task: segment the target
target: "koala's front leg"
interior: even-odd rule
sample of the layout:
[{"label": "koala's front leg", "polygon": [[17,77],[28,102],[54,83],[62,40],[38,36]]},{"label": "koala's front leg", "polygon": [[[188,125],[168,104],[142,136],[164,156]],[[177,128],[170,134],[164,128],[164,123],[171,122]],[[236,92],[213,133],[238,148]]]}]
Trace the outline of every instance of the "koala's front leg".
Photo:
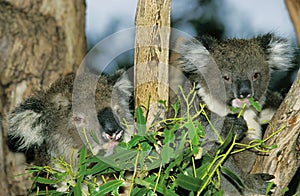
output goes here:
[{"label": "koala's front leg", "polygon": [[[243,168],[248,166],[247,164],[251,165],[252,161],[256,158],[256,154],[252,152],[248,152],[255,156],[250,156],[246,157],[240,155],[247,155],[243,153],[238,153],[234,155],[229,156],[225,162],[223,166],[227,168],[236,174],[244,185],[244,187],[234,183],[232,179],[224,173],[221,178],[221,189],[223,189],[225,194],[223,195],[249,195],[249,193],[253,193],[264,194],[268,185],[269,180],[273,179],[274,176],[267,174],[261,173],[263,174],[250,174]],[[248,131],[247,122],[242,117],[238,118],[234,115],[229,114],[223,118],[223,126],[221,130],[220,134],[222,138],[226,138],[230,131],[231,131],[235,134],[238,141],[244,139],[245,135]],[[204,151],[206,151],[213,154],[219,145],[216,141],[213,145],[213,142],[207,142],[207,145],[204,145]],[[205,134],[210,134],[214,130],[209,129],[205,129],[210,133]]]},{"label": "koala's front leg", "polygon": [[222,139],[225,139],[231,131],[236,135],[236,139],[239,141],[240,140],[244,137],[248,130],[246,122],[241,116],[241,118],[237,118],[237,116],[233,114],[230,114],[224,117],[221,117],[217,115],[211,118],[211,123],[213,124],[214,128],[208,123],[206,123],[206,119],[200,119],[200,120],[203,124],[205,123],[205,133],[205,137],[202,142],[202,146],[203,150],[204,153],[208,152],[210,154],[214,154],[218,148],[220,144],[219,138],[215,132],[215,130],[218,130],[220,135]]},{"label": "koala's front leg", "polygon": [[244,112],[243,117],[245,120],[247,124],[248,130],[246,136],[249,140],[263,139],[262,138],[262,132],[260,123],[258,117],[257,111],[254,108],[250,107],[252,108],[247,108]]},{"label": "koala's front leg", "polygon": [[229,176],[223,173],[221,180],[221,188],[224,190],[225,194],[223,195],[249,195],[250,193],[254,193],[258,194],[265,195],[268,184],[270,180],[274,179],[274,176],[269,174],[265,173],[250,174],[245,172],[236,164],[235,160],[231,157],[229,157],[224,164],[224,166],[232,171],[240,178],[241,182],[244,186],[244,187],[241,186],[237,184],[233,183]]},{"label": "koala's front leg", "polygon": [[[224,164],[224,166],[234,172],[242,181],[244,188],[238,185],[233,183],[232,182],[226,174],[223,175],[221,181],[221,185],[224,190],[226,194],[224,195],[249,195],[249,193],[264,194],[268,186],[269,181],[275,177],[269,174],[264,173],[252,174],[248,174],[257,156],[255,152],[249,151],[245,151],[230,156]],[[242,142],[249,141],[249,130],[248,126],[249,120],[249,116],[256,120],[256,117],[251,115],[247,116],[249,114],[255,114],[250,112],[251,113],[246,114],[247,119],[241,118],[243,117],[238,118],[234,115],[226,115],[222,132],[224,138],[226,133],[227,135],[230,127],[237,137],[237,140]],[[256,121],[253,123],[257,125],[256,129],[252,130],[252,133],[257,133],[261,132],[260,125]]]},{"label": "koala's front leg", "polygon": [[262,124],[267,124],[271,120],[273,116],[276,112],[280,105],[283,99],[283,98],[279,93],[271,91],[268,91],[266,95],[266,99],[265,100],[262,104],[263,105],[262,110],[261,112],[256,111],[253,107],[247,108],[244,112],[243,116],[247,123],[247,125],[249,129],[246,136],[249,141],[257,139],[262,139],[263,135],[263,131],[261,127]]}]

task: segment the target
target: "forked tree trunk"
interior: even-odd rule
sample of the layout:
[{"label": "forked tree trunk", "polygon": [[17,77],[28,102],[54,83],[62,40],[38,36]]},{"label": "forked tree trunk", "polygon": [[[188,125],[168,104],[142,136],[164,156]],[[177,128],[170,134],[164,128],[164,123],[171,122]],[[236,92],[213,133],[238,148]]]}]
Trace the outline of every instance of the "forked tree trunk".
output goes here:
[{"label": "forked tree trunk", "polygon": [[135,47],[134,66],[135,98],[136,106],[139,105],[149,113],[146,114],[148,127],[154,121],[156,121],[161,118],[164,118],[164,110],[162,105],[158,103],[161,100],[168,102],[168,94],[169,90],[168,83],[169,74],[168,70],[169,54],[170,23],[171,0],[139,0],[138,3],[135,22],[136,24]]},{"label": "forked tree trunk", "polygon": [[27,176],[15,176],[25,172],[25,159],[23,154],[19,153],[13,153],[8,149],[6,140],[7,132],[7,125],[6,118],[8,113],[19,103],[25,98],[32,94],[33,90],[45,87],[61,76],[71,72],[78,67],[84,56],[86,48],[85,33],[85,0],[47,1],[37,1],[9,0],[0,2],[0,75],[0,189],[1,195],[26,195],[28,189],[31,185],[31,181],[27,179]]}]

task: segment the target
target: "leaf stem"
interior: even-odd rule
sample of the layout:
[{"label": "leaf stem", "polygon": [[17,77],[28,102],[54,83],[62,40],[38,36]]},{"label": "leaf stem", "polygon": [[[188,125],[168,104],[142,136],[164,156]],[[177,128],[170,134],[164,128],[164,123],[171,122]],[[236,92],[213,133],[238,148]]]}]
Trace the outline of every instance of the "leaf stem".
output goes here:
[{"label": "leaf stem", "polygon": [[140,150],[139,150],[136,157],[134,168],[134,172],[132,176],[131,185],[130,186],[129,195],[131,195],[131,193],[133,190],[135,179],[135,178],[137,174],[137,168],[140,152]]},{"label": "leaf stem", "polygon": [[160,177],[162,168],[162,162],[160,165],[159,172],[158,172],[156,181],[155,186],[153,192],[155,193],[157,188]]}]

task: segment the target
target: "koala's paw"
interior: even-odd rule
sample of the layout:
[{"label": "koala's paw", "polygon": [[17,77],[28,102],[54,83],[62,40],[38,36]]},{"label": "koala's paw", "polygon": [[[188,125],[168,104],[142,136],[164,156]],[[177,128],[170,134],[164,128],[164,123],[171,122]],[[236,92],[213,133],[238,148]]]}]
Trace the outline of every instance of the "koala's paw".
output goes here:
[{"label": "koala's paw", "polygon": [[248,130],[248,128],[246,122],[242,117],[238,118],[234,115],[228,115],[225,119],[225,128],[228,130],[232,130],[235,135],[237,136],[237,140],[239,140],[243,138]]},{"label": "koala's paw", "polygon": [[[252,192],[264,195],[266,194],[266,192],[268,185],[274,177],[275,176],[265,173],[258,173],[256,174],[249,174],[245,180],[245,183],[248,189]],[[276,185],[274,184],[273,184],[270,191],[272,192]]]},{"label": "koala's paw", "polygon": [[233,131],[236,136],[237,136],[237,140],[239,140],[243,138],[248,130],[248,127],[245,120],[244,119],[240,117],[241,118],[237,118],[234,124]]}]

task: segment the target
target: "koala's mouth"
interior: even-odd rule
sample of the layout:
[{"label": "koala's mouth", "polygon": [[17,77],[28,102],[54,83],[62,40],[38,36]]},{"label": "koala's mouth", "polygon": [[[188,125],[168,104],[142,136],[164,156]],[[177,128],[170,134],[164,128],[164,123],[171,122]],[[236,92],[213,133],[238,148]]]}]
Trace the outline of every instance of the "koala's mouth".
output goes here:
[{"label": "koala's mouth", "polygon": [[113,131],[108,132],[104,132],[103,135],[104,139],[108,141],[118,142],[119,141],[122,139],[124,132],[124,130],[119,130],[118,128],[118,130],[113,132]]},{"label": "koala's mouth", "polygon": [[235,99],[233,99],[232,102],[232,106],[237,108],[241,108],[245,106],[243,105],[250,106],[250,102],[248,98],[241,99],[237,98]]}]

